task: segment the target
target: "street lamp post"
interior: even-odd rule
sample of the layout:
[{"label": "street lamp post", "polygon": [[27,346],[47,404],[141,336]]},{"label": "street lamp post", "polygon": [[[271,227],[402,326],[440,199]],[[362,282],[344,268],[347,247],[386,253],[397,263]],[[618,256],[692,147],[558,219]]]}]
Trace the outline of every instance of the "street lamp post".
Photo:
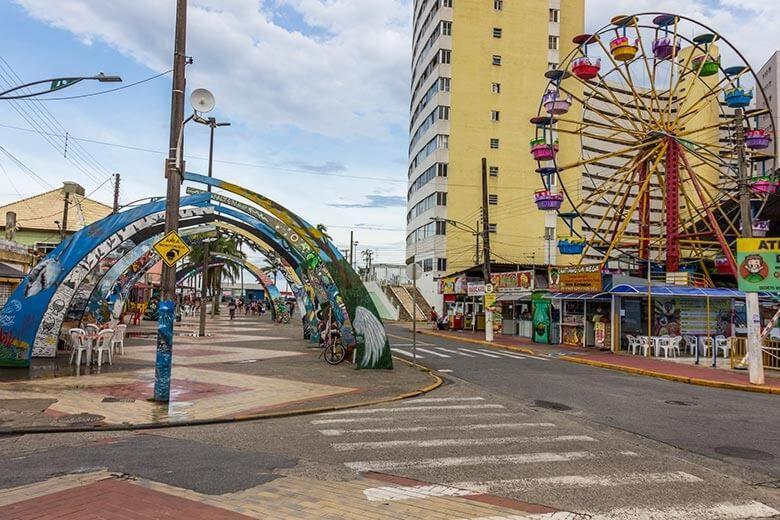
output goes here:
[{"label": "street lamp post", "polygon": [[[213,116],[205,120],[201,118],[196,118],[196,122],[208,125],[210,129],[209,156],[208,157],[208,177],[211,178],[213,174],[213,160],[214,140],[215,128],[220,127],[230,126],[230,122],[217,122]],[[201,298],[199,330],[199,336],[203,338],[206,334],[206,304],[207,292],[205,282],[201,288]],[[202,275],[205,279],[208,271],[209,259],[210,256],[209,245],[213,240],[204,241],[206,245]],[[212,190],[210,183],[207,188],[209,194]]]},{"label": "street lamp post", "polygon": [[[93,76],[73,77],[65,77],[45,79],[15,86],[7,90],[0,92],[0,100],[9,100],[26,99],[43,95],[64,89],[85,80],[94,80],[103,83],[109,83],[122,82],[122,77],[113,75],[106,75],[102,73]],[[43,84],[49,84],[49,88],[45,90],[15,95],[9,95],[16,91]]]}]

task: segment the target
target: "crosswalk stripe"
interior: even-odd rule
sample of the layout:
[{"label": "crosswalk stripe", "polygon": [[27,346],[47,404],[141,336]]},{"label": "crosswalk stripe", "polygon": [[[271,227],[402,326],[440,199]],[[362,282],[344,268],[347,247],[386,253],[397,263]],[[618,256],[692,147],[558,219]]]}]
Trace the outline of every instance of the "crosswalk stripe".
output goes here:
[{"label": "crosswalk stripe", "polygon": [[495,424],[483,424],[435,426],[422,426],[408,427],[386,428],[364,429],[345,430],[337,429],[330,429],[320,430],[320,433],[326,436],[338,436],[346,434],[396,433],[407,433],[427,431],[471,431],[489,429],[510,429],[535,427],[542,428],[551,428],[556,426],[552,423],[499,423]]},{"label": "crosswalk stripe", "polygon": [[[313,420],[309,423],[315,425],[330,424],[357,423],[366,422],[390,422],[400,419],[395,416],[388,416],[386,417],[362,417],[346,418],[326,419]],[[520,417],[528,415],[520,412],[509,413],[495,412],[486,412],[478,414],[464,414],[428,418],[433,419],[440,418],[449,421],[456,419],[486,418],[487,417]]]},{"label": "crosswalk stripe", "polygon": [[439,350],[441,350],[452,354],[456,354],[467,357],[476,357],[472,355],[467,353],[466,353],[461,350],[453,350],[442,347],[435,347]]},{"label": "crosswalk stripe", "polygon": [[418,347],[417,350],[426,353],[440,357],[445,358],[450,358],[451,356],[437,352],[432,350],[421,348]]},{"label": "crosswalk stripe", "polygon": [[756,501],[738,503],[730,502],[688,504],[674,507],[660,508],[620,508],[605,512],[591,513],[591,520],[627,520],[631,519],[656,520],[721,520],[753,518],[772,518],[776,515],[780,515],[780,511]]},{"label": "crosswalk stripe", "polygon": [[478,350],[473,350],[469,349],[468,351],[471,353],[493,358],[498,359],[500,359],[500,356],[491,353],[485,352]]},{"label": "crosswalk stripe", "polygon": [[[496,350],[489,353],[495,353],[496,355],[508,357],[518,359],[527,359],[525,356]],[[482,352],[486,352],[485,350],[481,349],[479,350]]]},{"label": "crosswalk stripe", "polygon": [[433,484],[435,485],[405,486],[390,486],[370,488],[363,490],[364,495],[368,501],[397,501],[415,499],[421,499],[437,497],[452,497],[465,496],[475,494],[471,491],[453,487]]},{"label": "crosswalk stripe", "polygon": [[[575,451],[577,452],[550,452],[460,457],[450,457],[419,459],[410,459],[397,461],[389,460],[359,461],[343,463],[349,468],[358,471],[385,471],[411,467],[420,468],[436,468],[458,466],[472,466],[490,464],[525,464],[532,463],[565,462],[580,460],[593,459],[618,455],[633,457],[640,456],[636,453],[631,451],[601,452]],[[631,518],[644,518],[635,516]]]},{"label": "crosswalk stripe", "polygon": [[406,402],[410,404],[447,402],[472,401],[484,401],[484,397],[439,397],[435,398],[417,398]]},{"label": "crosswalk stripe", "polygon": [[[413,354],[405,350],[400,349],[392,346],[391,351],[397,353],[407,356],[411,358],[415,357]],[[416,358],[419,359],[424,359],[424,357],[417,354]]]},{"label": "crosswalk stripe", "polygon": [[577,442],[598,442],[593,437],[579,435],[565,435],[561,436],[522,436],[508,437],[441,439],[411,440],[403,440],[345,443],[335,443],[331,445],[335,451],[352,451],[366,449],[384,449],[402,447],[420,448],[454,446],[466,446],[499,445],[515,443]]},{"label": "crosswalk stripe", "polygon": [[651,473],[633,473],[606,475],[568,475],[536,478],[514,479],[474,482],[457,482],[449,485],[457,488],[470,490],[476,493],[490,493],[512,491],[521,491],[539,489],[544,486],[550,486],[570,488],[589,488],[593,486],[611,487],[684,482],[688,483],[703,482],[702,478],[681,471],[673,472]]},{"label": "crosswalk stripe", "polygon": [[322,415],[350,415],[373,414],[386,412],[391,413],[413,411],[427,411],[450,410],[481,409],[491,409],[504,408],[504,406],[499,404],[476,404],[472,405],[416,406],[391,407],[381,408],[359,409],[342,410],[333,412],[329,412]]}]

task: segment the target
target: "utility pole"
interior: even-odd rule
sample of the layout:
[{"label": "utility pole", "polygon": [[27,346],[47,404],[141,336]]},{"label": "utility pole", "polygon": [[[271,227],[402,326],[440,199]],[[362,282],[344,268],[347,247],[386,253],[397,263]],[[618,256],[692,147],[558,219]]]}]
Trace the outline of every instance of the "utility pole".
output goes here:
[{"label": "utility pole", "polygon": [[[490,231],[489,227],[488,196],[488,176],[487,159],[483,157],[482,160],[482,220],[483,242],[483,275],[486,288],[490,282],[490,244],[489,235]],[[487,304],[487,293],[484,300],[485,323],[485,333],[486,341],[493,341],[492,309],[489,309]]]},{"label": "utility pole", "polygon": [[114,214],[118,213],[119,209],[120,180],[120,173],[116,173],[114,176],[114,187],[113,202],[113,206],[112,213]]},{"label": "utility pole", "polygon": [[350,238],[349,257],[349,261],[350,267],[353,267],[354,251],[354,234],[352,230],[350,232]]},{"label": "utility pole", "polygon": [[68,222],[68,216],[70,200],[69,197],[70,194],[68,190],[64,190],[64,202],[62,224],[60,230],[61,241],[65,239],[66,234]]},{"label": "utility pole", "polygon": [[[177,0],[173,65],[173,73],[169,141],[169,152],[165,173],[167,179],[165,233],[178,230],[180,198],[183,164],[177,165],[179,141],[183,123],[185,89],[187,0]],[[175,269],[163,264],[161,284],[162,296],[159,308],[159,322],[157,339],[154,396],[155,401],[168,403],[170,394],[170,379],[172,360],[173,329],[175,302]]]},{"label": "utility pole", "polygon": [[[746,292],[746,309],[748,334],[747,341],[747,350],[749,379],[752,384],[765,384],[762,354],[762,342],[760,310],[757,292]],[[737,108],[735,117],[737,154],[739,174],[739,186],[742,238],[753,238],[751,205],[747,166],[745,157],[744,130],[743,122],[744,118],[744,112],[743,108]]]},{"label": "utility pole", "polygon": [[[478,265],[480,262],[480,234],[479,230],[481,221],[478,219],[476,223],[475,228],[476,232],[474,233],[475,239],[475,265]],[[480,207],[480,216],[482,211]]]}]

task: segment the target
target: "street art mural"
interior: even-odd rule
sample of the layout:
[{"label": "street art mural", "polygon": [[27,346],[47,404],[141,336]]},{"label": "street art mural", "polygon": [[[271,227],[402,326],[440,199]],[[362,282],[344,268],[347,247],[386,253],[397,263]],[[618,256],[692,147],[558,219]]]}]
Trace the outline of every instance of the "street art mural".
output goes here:
[{"label": "street art mural", "polygon": [[[12,295],[0,313],[0,366],[28,366],[32,355],[54,356],[66,311],[70,310],[81,319],[107,315],[122,305],[135,281],[158,260],[140,247],[163,225],[165,201],[159,200],[110,216],[85,228],[65,240],[35,268]],[[374,305],[360,280],[323,232],[269,199],[233,184],[187,172],[185,180],[210,185],[240,196],[259,206],[268,213],[247,204],[220,195],[192,190],[194,194],[182,198],[181,226],[186,227],[216,221],[223,227],[237,229],[266,250],[275,270],[282,273],[296,298],[303,315],[304,335],[317,330],[315,312],[320,305],[329,304],[341,328],[345,345],[356,345],[356,336],[362,336],[364,348],[358,349],[356,361],[361,368],[393,368],[385,331]]]}]

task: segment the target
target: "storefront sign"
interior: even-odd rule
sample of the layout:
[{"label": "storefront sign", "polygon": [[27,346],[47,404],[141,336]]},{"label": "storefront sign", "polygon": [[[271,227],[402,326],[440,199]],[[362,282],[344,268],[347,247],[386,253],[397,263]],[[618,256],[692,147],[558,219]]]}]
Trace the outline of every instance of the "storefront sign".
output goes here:
[{"label": "storefront sign", "polygon": [[550,283],[550,290],[565,293],[575,293],[598,292],[602,291],[603,287],[601,269],[601,264],[592,264],[588,265],[550,267],[548,271],[548,275]]},{"label": "storefront sign", "polygon": [[438,290],[439,294],[447,295],[454,294],[467,294],[467,280],[465,276],[454,276],[440,279]]},{"label": "storefront sign", "polygon": [[517,272],[500,273],[491,275],[491,281],[498,293],[521,291],[532,291],[534,288],[534,271],[515,271]]},{"label": "storefront sign", "polygon": [[737,254],[738,286],[741,291],[748,292],[771,291],[780,291],[780,239],[774,238],[756,238],[752,239],[737,239]]},{"label": "storefront sign", "polygon": [[471,297],[476,297],[485,295],[485,282],[469,282],[467,285],[467,295]]},{"label": "storefront sign", "polygon": [[491,311],[495,309],[496,305],[496,298],[497,298],[495,293],[485,293],[484,296],[484,304],[485,308],[491,310]]}]

